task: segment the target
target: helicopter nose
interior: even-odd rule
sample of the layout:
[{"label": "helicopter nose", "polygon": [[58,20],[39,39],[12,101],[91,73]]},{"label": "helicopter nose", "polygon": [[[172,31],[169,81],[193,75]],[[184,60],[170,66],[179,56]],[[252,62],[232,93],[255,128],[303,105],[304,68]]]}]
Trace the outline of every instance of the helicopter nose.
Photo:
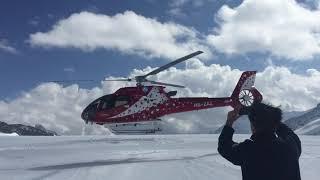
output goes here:
[{"label": "helicopter nose", "polygon": [[86,119],[84,120],[87,125],[89,121],[89,120],[90,119]]},{"label": "helicopter nose", "polygon": [[81,117],[84,121],[87,125],[89,123],[87,122],[92,122],[92,120],[89,115],[89,111],[86,111],[86,110],[82,112]]}]

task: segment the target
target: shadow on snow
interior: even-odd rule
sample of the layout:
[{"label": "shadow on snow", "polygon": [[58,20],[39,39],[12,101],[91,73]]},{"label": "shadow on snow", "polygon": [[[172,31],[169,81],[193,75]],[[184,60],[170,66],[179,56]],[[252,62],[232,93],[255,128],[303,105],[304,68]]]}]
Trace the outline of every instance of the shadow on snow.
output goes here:
[{"label": "shadow on snow", "polygon": [[103,166],[113,165],[124,164],[139,163],[158,162],[178,161],[189,160],[193,160],[206,157],[219,155],[217,154],[219,153],[210,153],[212,154],[207,154],[195,157],[183,157],[179,158],[163,159],[158,159],[138,158],[131,158],[120,160],[106,160],[87,162],[82,162],[65,164],[55,165],[36,167],[28,169],[29,170],[41,171],[48,170],[58,170],[67,169],[82,168],[86,167]]}]

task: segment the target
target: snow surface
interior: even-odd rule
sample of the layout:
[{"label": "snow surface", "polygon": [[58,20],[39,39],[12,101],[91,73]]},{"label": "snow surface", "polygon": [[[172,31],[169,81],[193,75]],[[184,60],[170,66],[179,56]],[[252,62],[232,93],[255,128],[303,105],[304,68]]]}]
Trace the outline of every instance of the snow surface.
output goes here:
[{"label": "snow surface", "polygon": [[[0,136],[0,179],[16,179],[18,180],[29,179],[39,180],[44,179],[61,179],[70,180],[93,179],[140,180],[148,179],[157,180],[193,180],[220,179],[237,180],[241,179],[241,172],[239,167],[233,165],[221,157],[217,152],[217,143],[218,135],[139,135],[125,136],[65,136],[43,137],[14,137]],[[320,164],[320,137],[316,136],[300,136],[303,144],[303,151],[300,161],[302,179],[315,180],[319,178],[320,174],[319,168]],[[242,140],[249,137],[249,135],[236,135],[235,140]]]},{"label": "snow surface", "polygon": [[0,136],[20,136],[16,133],[4,133],[0,132]]}]

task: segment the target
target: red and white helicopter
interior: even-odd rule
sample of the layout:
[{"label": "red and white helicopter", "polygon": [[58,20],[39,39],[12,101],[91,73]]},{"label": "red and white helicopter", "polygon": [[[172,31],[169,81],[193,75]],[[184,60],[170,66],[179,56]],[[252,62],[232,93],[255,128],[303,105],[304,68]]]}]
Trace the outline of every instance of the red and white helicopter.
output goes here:
[{"label": "red and white helicopter", "polygon": [[[133,78],[123,79],[105,80],[108,81],[136,81],[136,87],[125,87],[118,89],[115,93],[102,96],[91,103],[84,109],[81,115],[82,119],[87,123],[89,122],[101,125],[105,125],[112,131],[117,134],[124,133],[154,133],[157,131],[161,131],[161,127],[159,123],[160,119],[159,118],[165,115],[176,113],[199,110],[218,107],[229,106],[233,107],[242,106],[250,106],[255,101],[262,101],[262,96],[254,86],[256,71],[247,71],[243,72],[235,88],[230,97],[209,98],[207,97],[186,97],[172,98],[176,95],[177,91],[165,92],[165,86],[171,86],[181,88],[185,86],[152,81],[147,79],[148,76],[156,74],[174,65],[198,55],[202,53],[202,51],[197,51],[174,61],[152,71],[145,75],[137,76]],[[154,85],[147,86],[146,83],[150,83]]]}]

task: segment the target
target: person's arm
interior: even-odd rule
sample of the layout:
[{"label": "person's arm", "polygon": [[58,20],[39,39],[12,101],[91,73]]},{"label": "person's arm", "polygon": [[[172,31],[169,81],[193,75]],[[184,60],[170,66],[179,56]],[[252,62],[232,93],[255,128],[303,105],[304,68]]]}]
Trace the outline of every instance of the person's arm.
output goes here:
[{"label": "person's arm", "polygon": [[243,151],[244,147],[242,146],[245,144],[241,143],[237,143],[232,140],[233,132],[234,134],[234,129],[231,127],[227,125],[225,125],[219,137],[218,148],[218,152],[226,159],[236,165],[241,165],[243,162]]},{"label": "person's arm", "polygon": [[239,118],[239,115],[237,110],[229,111],[226,123],[219,137],[218,148],[218,152],[225,158],[229,161],[236,165],[241,165],[243,161],[242,162],[243,156],[243,143],[238,144],[238,143],[233,142],[232,138],[233,136],[234,130],[232,127],[233,123]]},{"label": "person's arm", "polygon": [[276,130],[276,134],[281,138],[287,143],[288,143],[291,148],[294,152],[296,157],[299,158],[301,154],[301,142],[299,138],[288,126],[281,122],[280,123]]}]

